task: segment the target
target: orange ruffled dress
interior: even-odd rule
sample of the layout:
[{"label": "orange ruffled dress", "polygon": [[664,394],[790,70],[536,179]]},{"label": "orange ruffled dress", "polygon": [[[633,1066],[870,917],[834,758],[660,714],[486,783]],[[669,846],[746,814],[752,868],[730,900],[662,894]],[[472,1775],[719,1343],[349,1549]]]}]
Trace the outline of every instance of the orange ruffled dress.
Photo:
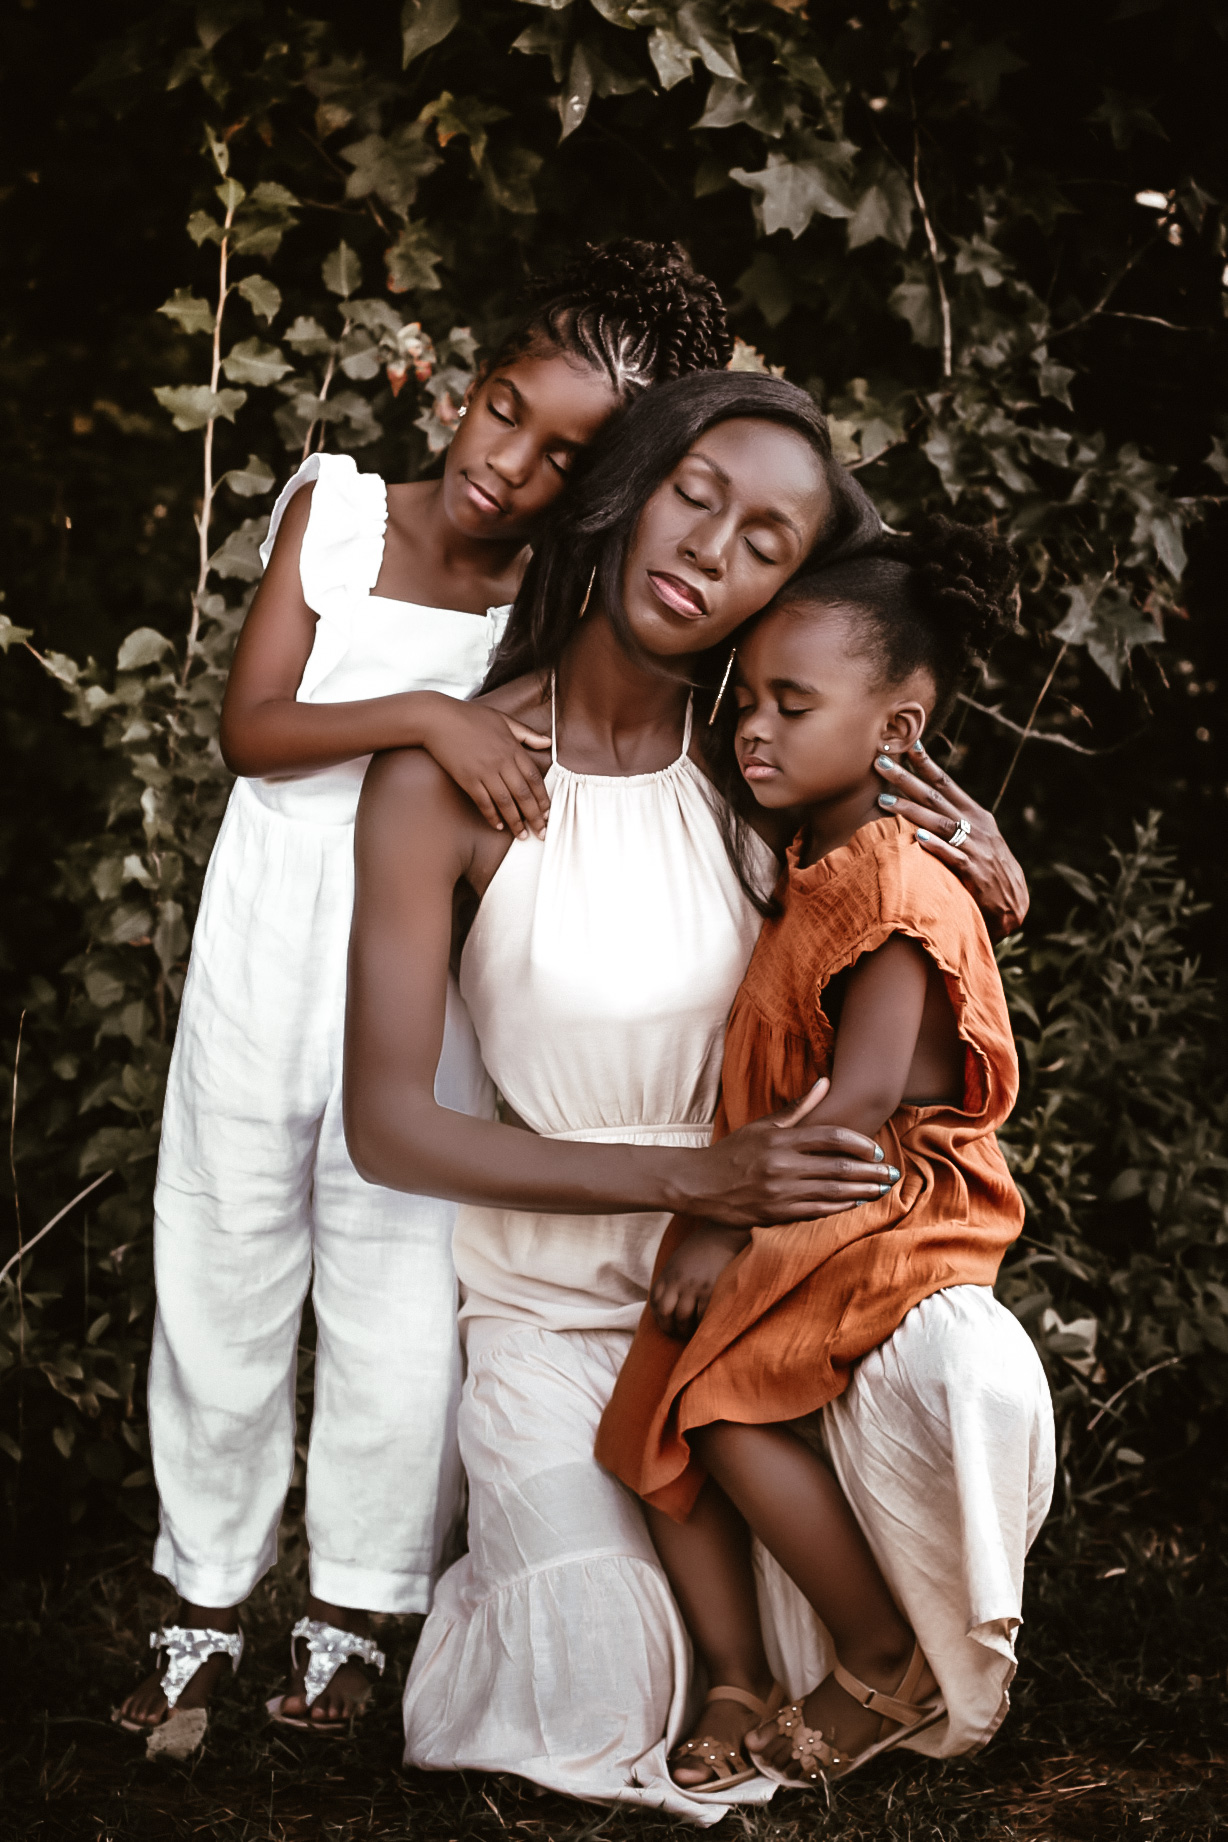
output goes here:
[{"label": "orange ruffled dress", "polygon": [[[830,1068],[834,1031],[821,999],[830,979],[898,932],[918,940],[942,972],[966,1052],[962,1104],[899,1108],[876,1138],[903,1178],[881,1199],[817,1221],[753,1230],[751,1241],[722,1274],[697,1333],[684,1346],[662,1334],[646,1309],[598,1433],[598,1460],[641,1496],[680,1520],[688,1515],[705,1476],[686,1439],[689,1429],[719,1420],[778,1424],[811,1415],[846,1390],[854,1365],[893,1334],[914,1305],[947,1287],[993,1286],[1004,1251],[1020,1232],[1024,1211],[995,1136],[1018,1094],[1017,1060],[1000,977],[982,917],[962,885],[917,843],[901,820],[889,816],[863,827],[850,842],[804,870],[790,851],[782,916],[766,923],[732,1010],[727,1032],[716,1137],[791,1104]],[[665,1233],[657,1259],[658,1273],[696,1223],[679,1215]]]}]

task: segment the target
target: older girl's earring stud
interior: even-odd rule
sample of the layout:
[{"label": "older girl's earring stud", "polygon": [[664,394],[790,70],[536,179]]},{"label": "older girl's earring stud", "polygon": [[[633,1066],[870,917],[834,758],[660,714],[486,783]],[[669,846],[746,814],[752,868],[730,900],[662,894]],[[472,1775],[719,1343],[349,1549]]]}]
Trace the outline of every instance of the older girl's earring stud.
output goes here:
[{"label": "older girl's earring stud", "polygon": [[462,404],[457,411],[457,419],[459,420],[464,418],[467,414],[467,405]]},{"label": "older girl's earring stud", "polygon": [[708,722],[709,727],[714,725],[730,679],[736,656],[736,647],[731,649],[723,676]]},{"label": "older girl's earring stud", "polygon": [[595,581],[597,569],[594,564],[579,611],[577,619],[583,619],[587,613]]}]

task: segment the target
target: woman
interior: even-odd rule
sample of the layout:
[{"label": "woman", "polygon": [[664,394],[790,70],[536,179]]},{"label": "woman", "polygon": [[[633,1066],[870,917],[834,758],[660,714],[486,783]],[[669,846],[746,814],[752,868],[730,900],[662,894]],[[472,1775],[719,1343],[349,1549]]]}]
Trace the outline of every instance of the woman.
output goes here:
[{"label": "woman", "polygon": [[[682,1731],[690,1685],[687,1639],[636,1504],[592,1459],[595,1430],[641,1310],[660,1233],[675,1208],[740,1226],[812,1218],[879,1195],[897,1176],[870,1141],[840,1129],[763,1119],[709,1147],[725,1019],[760,925],[746,886],[772,880],[774,863],[758,839],[740,838],[741,877],[724,851],[725,815],[692,751],[693,680],[712,684],[732,633],[809,559],[852,552],[877,536],[879,524],[860,488],[833,462],[825,423],[806,394],[769,377],[708,374],[667,385],[636,403],[610,437],[528,575],[489,700],[497,710],[552,732],[551,814],[545,842],[500,839],[425,755],[386,756],[372,767],[359,812],[345,1076],[348,1144],[369,1180],[462,1200],[455,1238],[468,1368],[458,1431],[470,1488],[470,1552],[443,1579],[406,1688],[407,1761],[420,1766],[507,1769],[576,1795],[660,1804],[711,1822],[722,1813],[671,1783],[664,1753]],[[479,904],[458,970],[488,1070],[524,1131],[447,1112],[432,1094],[455,912]]]}]

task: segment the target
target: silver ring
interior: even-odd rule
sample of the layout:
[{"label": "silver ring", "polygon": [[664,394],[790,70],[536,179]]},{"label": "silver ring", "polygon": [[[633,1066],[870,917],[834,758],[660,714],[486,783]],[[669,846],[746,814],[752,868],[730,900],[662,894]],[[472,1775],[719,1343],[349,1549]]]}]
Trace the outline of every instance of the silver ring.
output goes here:
[{"label": "silver ring", "polygon": [[951,846],[958,847],[962,845],[971,834],[971,828],[965,819],[961,817],[957,822],[955,828],[948,841]]}]

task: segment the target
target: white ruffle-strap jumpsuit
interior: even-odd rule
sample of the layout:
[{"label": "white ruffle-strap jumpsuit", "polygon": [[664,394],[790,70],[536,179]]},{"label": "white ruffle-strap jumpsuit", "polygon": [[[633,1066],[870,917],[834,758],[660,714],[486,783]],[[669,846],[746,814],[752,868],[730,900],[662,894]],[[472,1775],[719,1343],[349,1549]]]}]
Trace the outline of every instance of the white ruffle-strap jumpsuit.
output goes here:
[{"label": "white ruffle-strap jumpsuit", "polygon": [[[353,894],[353,824],[367,759],[306,774],[236,781],[206,875],[168,1081],[155,1200],[156,1315],[149,1383],[151,1442],[161,1515],[153,1565],[190,1601],[214,1607],[239,1603],[276,1559],[276,1531],[294,1464],[296,1354],[301,1314],[309,1283],[318,1329],[306,1510],[313,1592],[332,1603],[398,1614],[426,1610],[461,1495],[454,1420],[460,1379],[451,1237],[455,1205],[367,1185],[352,1166],[342,1137],[341,1084],[346,967]],[[371,594],[382,562],[387,506],[384,482],[341,455],[311,457],[279,496],[262,556],[266,562],[288,498],[309,480],[316,482],[301,551],[302,591],[319,620],[297,700],[318,703],[354,700],[421,688],[467,697],[482,679],[508,610],[482,616],[397,602]],[[452,988],[436,1093],[446,1106],[490,1114],[494,1100],[463,1005]]]},{"label": "white ruffle-strap jumpsuit", "polygon": [[[697,1706],[689,1642],[636,1499],[592,1458],[596,1428],[640,1317],[665,1215],[566,1216],[461,1206],[454,1234],[467,1362],[458,1433],[469,1486],[469,1552],[441,1578],[403,1698],[408,1765],[512,1772],[574,1796],[672,1810],[704,1825],[720,1820],[727,1803],[691,1797],[671,1780],[665,1760]],[[550,768],[551,819],[545,840],[513,841],[482,901],[462,956],[460,979],[488,1068],[510,1105],[536,1131],[555,1138],[700,1146],[710,1139],[727,1013],[760,925],[726,859],[708,785],[685,749],[663,772],[616,779]],[[1053,1474],[1052,1417],[1043,1372],[1027,1335],[987,1288],[961,1286],[924,1301],[860,1367],[845,1395],[823,1413],[821,1435],[856,1513],[941,1682],[952,1717],[917,1740],[916,1749],[945,1756],[984,1742],[1005,1714],[1026,1552],[1047,1509]],[[792,1696],[808,1692],[832,1667],[830,1639],[787,1577],[760,1551],[760,1596],[770,1660]],[[730,1802],[763,1802],[776,1788],[762,1777],[730,1793]]]}]

